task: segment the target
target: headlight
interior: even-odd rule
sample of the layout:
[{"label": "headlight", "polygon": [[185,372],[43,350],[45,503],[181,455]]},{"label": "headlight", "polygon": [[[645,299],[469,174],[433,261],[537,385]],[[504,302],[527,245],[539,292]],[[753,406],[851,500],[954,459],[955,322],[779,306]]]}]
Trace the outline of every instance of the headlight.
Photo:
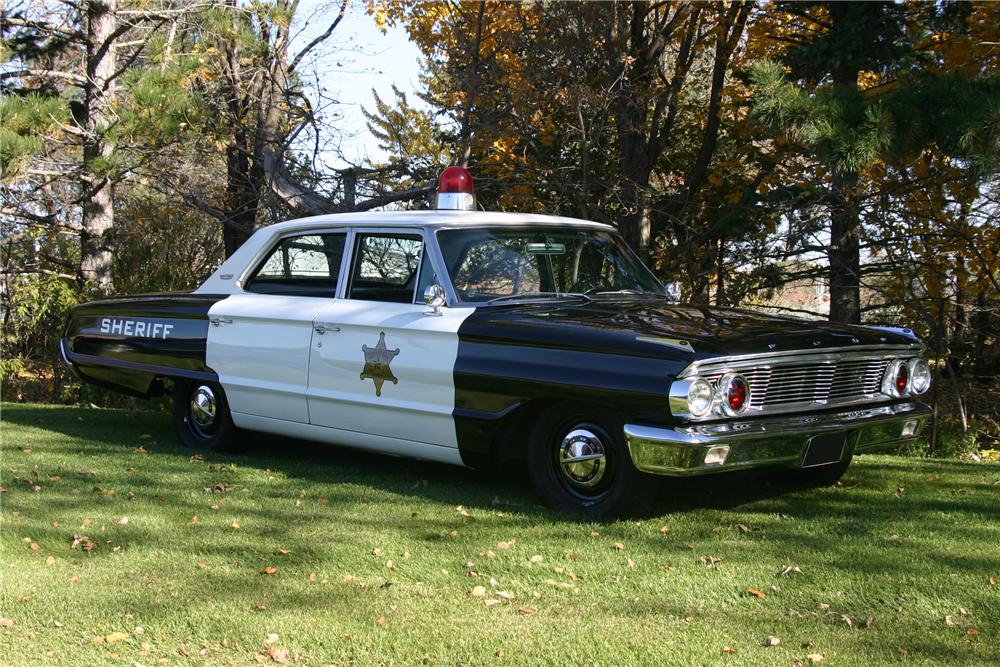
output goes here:
[{"label": "headlight", "polygon": [[713,403],[714,393],[712,385],[703,379],[697,378],[691,381],[687,396],[688,412],[695,417],[703,417],[711,411]]},{"label": "headlight", "polygon": [[737,374],[726,374],[720,378],[718,386],[722,399],[723,410],[730,416],[740,415],[748,409],[750,402],[750,390],[748,382],[744,376]]},{"label": "headlight", "polygon": [[931,382],[931,371],[927,362],[921,358],[914,358],[907,363],[909,376],[910,388],[911,393],[918,395],[926,393],[930,386]]},{"label": "headlight", "polygon": [[882,389],[883,393],[895,398],[903,397],[909,388],[910,382],[910,376],[909,367],[905,361],[899,360],[893,360],[888,366],[883,378]]}]

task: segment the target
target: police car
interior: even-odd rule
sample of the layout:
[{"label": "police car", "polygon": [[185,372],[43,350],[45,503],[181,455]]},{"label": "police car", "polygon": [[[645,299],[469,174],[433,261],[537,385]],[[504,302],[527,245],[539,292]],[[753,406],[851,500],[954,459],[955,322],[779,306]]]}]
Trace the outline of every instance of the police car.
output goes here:
[{"label": "police car", "polygon": [[909,330],[845,326],[739,310],[676,303],[611,226],[572,218],[475,211],[471,175],[453,166],[442,173],[436,211],[328,214],[261,228],[193,293],[113,297],[78,306],[71,314],[59,348],[81,379],[144,398],[172,390],[177,433],[186,445],[207,449],[237,446],[247,431],[260,431],[480,469],[522,460],[539,495],[550,505],[597,517],[641,507],[652,497],[658,476],[684,476],[752,469],[784,470],[810,484],[834,483],[857,453],[892,447],[917,436],[930,411],[917,399],[929,389],[931,377],[920,343]]}]

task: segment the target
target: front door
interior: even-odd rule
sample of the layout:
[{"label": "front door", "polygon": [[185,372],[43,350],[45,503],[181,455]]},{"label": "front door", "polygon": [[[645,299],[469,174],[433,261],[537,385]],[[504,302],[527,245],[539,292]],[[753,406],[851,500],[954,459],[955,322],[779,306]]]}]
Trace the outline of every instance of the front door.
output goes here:
[{"label": "front door", "polygon": [[453,371],[458,350],[458,328],[472,309],[444,307],[437,316],[416,298],[436,279],[431,265],[424,255],[424,240],[418,232],[358,232],[355,237],[351,273],[344,298],[323,308],[317,316],[310,360],[308,400],[311,424],[394,439],[457,448],[453,411],[455,396]]},{"label": "front door", "polygon": [[207,347],[207,365],[218,374],[237,425],[242,414],[306,423],[309,419],[306,398],[310,350],[314,321],[323,308],[332,302],[336,294],[347,232],[302,234],[283,238],[250,275],[244,286],[244,293],[235,294],[216,303],[209,312],[210,323]]}]

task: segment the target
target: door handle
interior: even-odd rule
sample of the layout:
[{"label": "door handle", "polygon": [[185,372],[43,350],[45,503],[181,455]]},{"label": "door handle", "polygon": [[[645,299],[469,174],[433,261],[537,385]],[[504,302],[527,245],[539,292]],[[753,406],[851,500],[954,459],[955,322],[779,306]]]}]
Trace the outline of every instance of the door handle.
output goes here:
[{"label": "door handle", "polygon": [[209,319],[211,324],[217,327],[223,324],[230,324],[234,321],[230,318],[218,317],[213,317]]},{"label": "door handle", "polygon": [[338,332],[341,330],[339,326],[330,325],[326,324],[319,324],[314,327],[315,333],[322,335],[328,332]]}]

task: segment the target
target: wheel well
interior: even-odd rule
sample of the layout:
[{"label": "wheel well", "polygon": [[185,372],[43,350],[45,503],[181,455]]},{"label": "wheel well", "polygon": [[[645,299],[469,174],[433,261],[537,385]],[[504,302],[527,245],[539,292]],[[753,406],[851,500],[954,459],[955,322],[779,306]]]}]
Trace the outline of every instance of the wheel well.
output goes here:
[{"label": "wheel well", "polygon": [[527,401],[505,417],[490,449],[490,460],[493,464],[501,466],[525,461],[530,440],[528,436],[537,424],[539,419],[548,411],[558,409],[561,405],[578,409],[583,408],[595,415],[608,430],[615,429],[615,423],[607,423],[607,410],[596,404],[584,402],[570,402],[553,399],[538,398]]}]

